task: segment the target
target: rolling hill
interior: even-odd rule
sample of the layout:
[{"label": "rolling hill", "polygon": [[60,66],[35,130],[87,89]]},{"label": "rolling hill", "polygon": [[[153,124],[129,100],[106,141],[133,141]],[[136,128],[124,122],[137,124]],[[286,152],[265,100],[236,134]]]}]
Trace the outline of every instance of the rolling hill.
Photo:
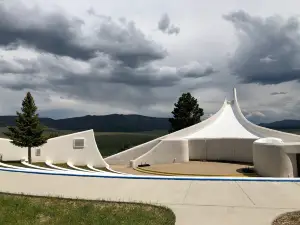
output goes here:
[{"label": "rolling hill", "polygon": [[300,129],[300,120],[281,120],[283,121],[278,121],[270,123],[264,123],[258,124],[261,126],[273,129],[280,130],[287,130]]},{"label": "rolling hill", "polygon": [[[158,130],[169,130],[169,123],[167,118],[162,118],[150,117],[138,115],[131,115],[113,114],[110,115],[96,116],[87,115],[87,116],[62,119],[40,118],[41,122],[48,127],[58,130],[66,130],[79,131],[83,130],[92,129],[97,132],[138,132]],[[0,127],[12,126],[15,125],[15,116],[0,116]]]}]

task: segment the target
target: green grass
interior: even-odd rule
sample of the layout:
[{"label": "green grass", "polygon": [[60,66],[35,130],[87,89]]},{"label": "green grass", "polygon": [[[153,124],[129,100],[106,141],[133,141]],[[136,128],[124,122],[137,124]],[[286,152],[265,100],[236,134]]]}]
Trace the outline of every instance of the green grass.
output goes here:
[{"label": "green grass", "polygon": [[75,165],[76,167],[87,170],[92,171],[91,169],[86,166],[79,166]]},{"label": "green grass", "polygon": [[111,134],[105,133],[96,133],[95,136],[96,142],[99,149],[103,157],[109,156],[115,154],[124,150],[123,148],[126,144],[132,147],[135,146],[142,144],[161,136],[161,134],[157,133],[126,133],[115,133]]},{"label": "green grass", "polygon": [[59,167],[69,169],[73,169],[66,164],[68,163],[60,163],[58,164],[52,164]]},{"label": "green grass", "polygon": [[48,168],[52,168],[48,166],[44,163],[46,162],[37,162],[35,163],[31,163],[34,165],[41,167]]},{"label": "green grass", "polygon": [[145,204],[135,203],[105,202],[107,201],[93,201],[75,200],[55,198],[45,197],[36,197],[16,195],[0,194],[0,224],[7,225],[41,225],[45,224],[50,225],[81,225],[85,224],[94,225],[175,225],[175,215],[170,209],[163,207]]},{"label": "green grass", "polygon": [[96,169],[107,172],[111,172],[111,173],[113,172],[104,167],[95,167]]}]

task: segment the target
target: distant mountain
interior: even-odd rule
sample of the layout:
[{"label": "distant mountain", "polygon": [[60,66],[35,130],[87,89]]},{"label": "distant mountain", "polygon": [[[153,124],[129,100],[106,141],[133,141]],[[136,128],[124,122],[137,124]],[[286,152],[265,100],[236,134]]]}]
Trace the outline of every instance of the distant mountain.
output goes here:
[{"label": "distant mountain", "polygon": [[268,128],[281,130],[290,129],[300,129],[300,120],[281,120],[283,121],[278,121],[270,123],[264,123],[258,124],[261,126]]},{"label": "distant mountain", "polygon": [[[87,115],[89,116],[78,117],[63,119],[59,119],[55,120],[50,118],[40,118],[41,122],[48,127],[59,130],[72,130],[79,131],[84,130],[93,129],[98,132],[139,132],[157,130],[168,130],[170,125],[167,118],[162,118],[150,117],[138,115],[130,115],[114,114],[109,115],[97,116]],[[0,127],[13,126],[15,125],[15,116],[0,116]]]}]

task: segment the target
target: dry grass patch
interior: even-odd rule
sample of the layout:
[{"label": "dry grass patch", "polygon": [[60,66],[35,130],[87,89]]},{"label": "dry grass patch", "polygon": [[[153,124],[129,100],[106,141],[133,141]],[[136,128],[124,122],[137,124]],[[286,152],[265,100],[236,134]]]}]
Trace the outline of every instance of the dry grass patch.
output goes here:
[{"label": "dry grass patch", "polygon": [[37,197],[17,195],[0,194],[0,224],[9,225],[22,225],[26,224],[31,225],[37,224],[58,225],[77,225],[81,224],[98,225],[175,225],[175,215],[170,209],[163,207],[145,204],[135,203],[108,202],[104,201],[94,201],[78,200],[44,197]]},{"label": "dry grass patch", "polygon": [[293,211],[295,212],[291,212],[285,213],[279,216],[273,221],[272,225],[299,225],[300,223],[300,211]]}]

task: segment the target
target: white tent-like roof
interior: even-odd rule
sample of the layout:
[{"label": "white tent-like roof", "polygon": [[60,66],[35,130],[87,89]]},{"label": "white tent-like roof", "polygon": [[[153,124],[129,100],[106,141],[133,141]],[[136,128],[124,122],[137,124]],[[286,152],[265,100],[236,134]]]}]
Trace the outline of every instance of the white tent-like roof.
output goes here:
[{"label": "white tent-like roof", "polygon": [[222,113],[215,118],[212,122],[212,123],[207,126],[204,127],[198,131],[187,136],[186,138],[189,139],[197,139],[202,138],[206,139],[215,138],[243,138],[247,139],[249,138],[254,139],[259,137],[250,132],[242,125],[241,124],[234,113],[234,111],[232,107],[233,102],[229,102],[225,101],[223,106],[222,109]]},{"label": "white tent-like roof", "polygon": [[226,138],[230,139],[234,138],[241,139],[257,139],[265,137],[277,137],[287,141],[298,141],[300,136],[269,129],[262,127],[252,123],[246,119],[242,113],[238,103],[236,90],[234,87],[233,92],[233,99],[230,101],[225,100],[223,105],[219,111],[207,119],[199,123],[192,126],[167,135],[161,138],[161,140],[186,139],[215,139]]}]

